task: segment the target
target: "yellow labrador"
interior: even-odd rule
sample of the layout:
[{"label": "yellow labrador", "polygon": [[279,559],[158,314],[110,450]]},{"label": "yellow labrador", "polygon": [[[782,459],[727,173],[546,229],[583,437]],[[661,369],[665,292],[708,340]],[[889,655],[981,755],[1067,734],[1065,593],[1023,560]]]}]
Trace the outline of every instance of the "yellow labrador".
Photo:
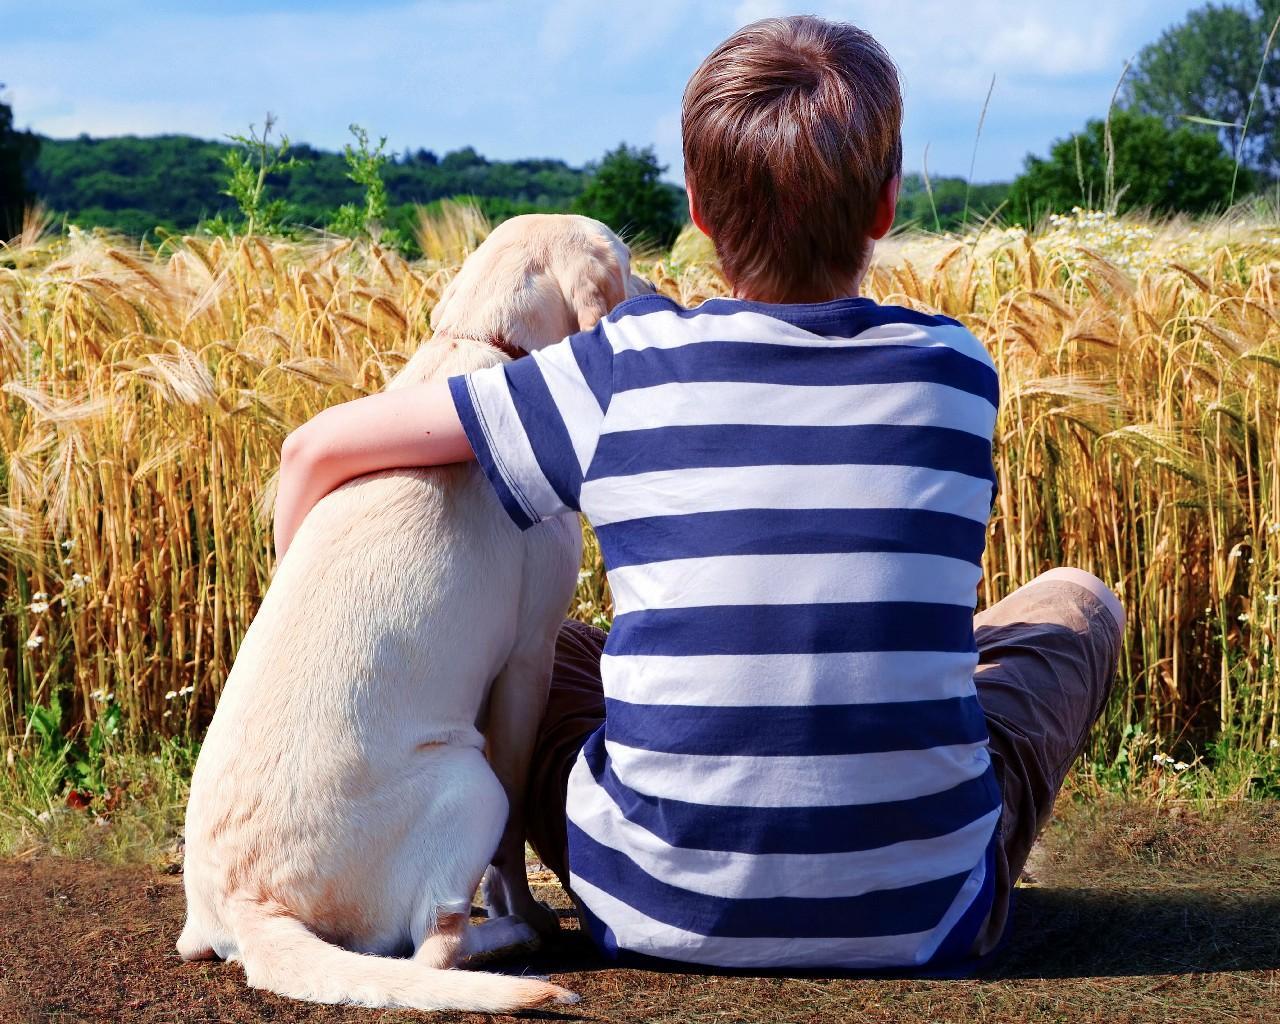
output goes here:
[{"label": "yellow labrador", "polygon": [[[556,927],[527,889],[519,811],[534,734],[545,702],[556,633],[572,594],[581,550],[577,519],[563,516],[522,533],[512,525],[476,466],[384,472],[353,480],[323,499],[306,517],[244,639],[198,759],[187,813],[185,877],[188,917],[177,947],[183,958],[240,958],[251,986],[317,1002],[501,1012],[577,997],[541,979],[451,970],[463,957],[533,940],[537,927]],[[579,216],[525,216],[502,223],[466,262],[432,314],[435,333],[389,385],[393,388],[472,371],[507,359],[501,350],[531,351],[592,325],[636,286],[625,245],[602,224]],[[501,916],[470,926],[471,899],[490,860],[497,866],[488,891]]]}]

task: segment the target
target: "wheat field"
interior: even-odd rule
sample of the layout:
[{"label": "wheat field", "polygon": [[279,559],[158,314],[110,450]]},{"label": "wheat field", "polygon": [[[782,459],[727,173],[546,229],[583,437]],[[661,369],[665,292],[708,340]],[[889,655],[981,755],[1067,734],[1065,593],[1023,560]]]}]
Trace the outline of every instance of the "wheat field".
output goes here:
[{"label": "wheat field", "polygon": [[[419,226],[425,259],[410,263],[371,240],[175,237],[152,249],[100,234],[46,232],[36,220],[0,257],[0,746],[21,744],[30,708],[59,694],[71,721],[84,725],[114,704],[134,737],[196,736],[207,721],[240,640],[271,577],[270,513],[280,445],[287,432],[325,406],[376,391],[429,336],[428,313],[461,259],[488,228],[472,211],[450,209]],[[1073,563],[1113,584],[1131,616],[1120,684],[1095,749],[1110,757],[1139,735],[1155,748],[1270,750],[1280,745],[1280,695],[1275,646],[1280,629],[1280,242],[1275,228],[1248,218],[1156,224],[1080,211],[1034,230],[993,229],[961,237],[903,236],[883,245],[865,291],[877,299],[956,316],[984,340],[999,367],[1003,394],[995,457],[1001,486],[990,534],[981,603],[989,603],[1049,566]],[[687,232],[669,254],[639,264],[661,290],[688,305],[726,291],[705,238]],[[611,614],[597,550],[590,542],[572,613],[588,620]]]}]

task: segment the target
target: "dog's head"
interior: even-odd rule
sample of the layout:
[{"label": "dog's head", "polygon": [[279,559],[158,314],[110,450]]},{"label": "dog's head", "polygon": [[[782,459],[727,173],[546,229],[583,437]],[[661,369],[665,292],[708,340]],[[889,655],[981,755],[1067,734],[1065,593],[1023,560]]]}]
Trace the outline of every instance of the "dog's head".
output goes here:
[{"label": "dog's head", "polygon": [[495,340],[528,353],[595,325],[612,307],[630,295],[640,294],[647,284],[630,273],[630,251],[617,235],[604,225],[583,215],[519,215],[499,225],[465,262],[434,308],[431,318],[433,330],[458,337]]}]

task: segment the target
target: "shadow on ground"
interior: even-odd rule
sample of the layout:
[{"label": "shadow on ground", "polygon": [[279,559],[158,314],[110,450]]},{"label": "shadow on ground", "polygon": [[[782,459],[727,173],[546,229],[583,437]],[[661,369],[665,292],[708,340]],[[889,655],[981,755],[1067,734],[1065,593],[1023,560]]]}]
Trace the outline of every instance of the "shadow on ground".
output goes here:
[{"label": "shadow on ground", "polygon": [[1084,889],[1019,889],[1014,930],[1004,954],[993,966],[988,977],[1033,978],[1117,977],[1191,972],[1280,971],[1280,892],[1189,890],[1131,892]]},{"label": "shadow on ground", "polygon": [[[977,975],[985,979],[1114,978],[1186,973],[1280,971],[1280,893],[1198,889],[1142,892],[1034,887],[1018,889],[1013,926],[1004,947]],[[569,911],[561,910],[564,932],[558,944],[521,961],[534,971],[583,973],[614,969],[576,929]],[[907,973],[762,972],[690,970],[674,965],[654,965],[644,968],[653,972],[725,977],[840,978],[851,980],[910,980]]]}]

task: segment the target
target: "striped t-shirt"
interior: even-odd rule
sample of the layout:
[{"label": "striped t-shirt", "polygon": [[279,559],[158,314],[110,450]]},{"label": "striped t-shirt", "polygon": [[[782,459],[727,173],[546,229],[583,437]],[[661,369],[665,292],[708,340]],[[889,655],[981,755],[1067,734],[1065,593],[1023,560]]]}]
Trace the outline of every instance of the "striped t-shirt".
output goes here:
[{"label": "striped t-shirt", "polygon": [[804,306],[715,299],[688,310],[663,296],[646,296],[623,302],[597,326],[528,357],[451,380],[452,395],[476,456],[512,519],[522,528],[566,510],[581,510],[598,533],[616,611],[601,664],[607,721],[587,742],[571,773],[567,801],[570,882],[603,949],[716,966],[853,968],[937,964],[965,957],[993,901],[993,848],[1001,804],[973,679],[976,659],[972,619],[995,480],[990,450],[999,390],[992,361],[974,335],[953,320],[855,298]]}]

